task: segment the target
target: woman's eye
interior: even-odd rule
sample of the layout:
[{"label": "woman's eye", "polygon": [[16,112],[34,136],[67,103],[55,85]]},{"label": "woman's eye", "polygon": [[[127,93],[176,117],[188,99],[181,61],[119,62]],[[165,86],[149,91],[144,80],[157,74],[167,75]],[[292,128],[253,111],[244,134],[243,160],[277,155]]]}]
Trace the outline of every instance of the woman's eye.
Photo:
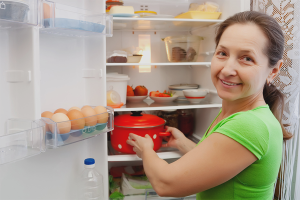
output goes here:
[{"label": "woman's eye", "polygon": [[217,55],[222,56],[226,56],[226,53],[224,52],[218,52]]},{"label": "woman's eye", "polygon": [[244,57],[243,60],[249,62],[253,62],[253,60],[249,57]]}]

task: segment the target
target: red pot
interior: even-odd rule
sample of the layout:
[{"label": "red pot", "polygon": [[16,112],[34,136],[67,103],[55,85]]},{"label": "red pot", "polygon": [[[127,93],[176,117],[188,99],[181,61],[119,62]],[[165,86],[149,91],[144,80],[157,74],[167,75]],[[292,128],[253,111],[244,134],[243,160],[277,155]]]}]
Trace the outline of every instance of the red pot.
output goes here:
[{"label": "red pot", "polygon": [[131,154],[135,154],[132,146],[127,144],[126,142],[129,138],[129,134],[132,133],[143,137],[147,134],[152,138],[154,145],[154,151],[157,151],[161,147],[162,143],[162,136],[170,136],[170,133],[163,132],[164,130],[165,120],[161,118],[154,115],[147,114],[143,114],[139,111],[140,112],[131,112],[134,114],[128,114],[116,116],[114,119],[114,129],[111,133],[111,143],[113,148],[117,151],[122,153]]}]

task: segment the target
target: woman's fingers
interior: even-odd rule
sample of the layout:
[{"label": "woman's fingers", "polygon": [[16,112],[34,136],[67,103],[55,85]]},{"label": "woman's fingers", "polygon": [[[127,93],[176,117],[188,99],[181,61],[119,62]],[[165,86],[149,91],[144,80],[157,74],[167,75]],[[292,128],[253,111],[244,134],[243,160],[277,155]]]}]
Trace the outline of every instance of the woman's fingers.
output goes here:
[{"label": "woman's fingers", "polygon": [[131,140],[127,140],[126,143],[132,146],[136,146],[136,145],[135,141]]}]

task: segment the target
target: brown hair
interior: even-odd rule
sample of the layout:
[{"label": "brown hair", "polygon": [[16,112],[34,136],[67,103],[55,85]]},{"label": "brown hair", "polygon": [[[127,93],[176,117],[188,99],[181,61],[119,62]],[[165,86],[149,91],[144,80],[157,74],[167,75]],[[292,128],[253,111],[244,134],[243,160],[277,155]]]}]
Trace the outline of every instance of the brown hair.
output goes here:
[{"label": "brown hair", "polygon": [[[277,23],[275,19],[265,14],[259,12],[253,11],[247,11],[238,13],[231,17],[227,19],[218,26],[216,33],[215,41],[217,46],[218,45],[222,35],[227,28],[232,25],[236,24],[240,24],[253,23],[260,27],[261,29],[268,38],[268,42],[267,46],[264,50],[265,55],[269,58],[269,67],[272,69],[283,56],[284,46],[284,35],[279,24]],[[282,124],[282,118],[284,106],[284,100],[285,96],[274,85],[265,83],[263,91],[263,95],[266,102],[269,106],[272,112],[277,119],[280,123],[282,128],[283,135],[283,139],[288,139],[292,138],[292,134],[285,130],[286,124]]]}]

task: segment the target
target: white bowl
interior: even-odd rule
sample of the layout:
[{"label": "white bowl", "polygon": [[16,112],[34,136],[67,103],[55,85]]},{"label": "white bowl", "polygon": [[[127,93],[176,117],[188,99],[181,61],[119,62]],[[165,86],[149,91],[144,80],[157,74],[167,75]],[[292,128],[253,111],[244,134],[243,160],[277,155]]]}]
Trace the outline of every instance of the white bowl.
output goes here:
[{"label": "white bowl", "polygon": [[208,92],[208,90],[204,89],[194,89],[190,90],[183,90],[183,93],[187,100],[188,99],[190,102],[191,103],[199,103],[204,99]]},{"label": "white bowl", "polygon": [[127,56],[127,63],[139,63],[141,61],[142,55],[135,55],[131,56]]},{"label": "white bowl", "polygon": [[136,103],[141,102],[149,96],[126,96],[126,101],[130,102],[131,103]]},{"label": "white bowl", "polygon": [[169,103],[176,100],[178,97],[179,96],[175,95],[172,97],[151,97],[151,96],[149,97],[157,103]]}]

